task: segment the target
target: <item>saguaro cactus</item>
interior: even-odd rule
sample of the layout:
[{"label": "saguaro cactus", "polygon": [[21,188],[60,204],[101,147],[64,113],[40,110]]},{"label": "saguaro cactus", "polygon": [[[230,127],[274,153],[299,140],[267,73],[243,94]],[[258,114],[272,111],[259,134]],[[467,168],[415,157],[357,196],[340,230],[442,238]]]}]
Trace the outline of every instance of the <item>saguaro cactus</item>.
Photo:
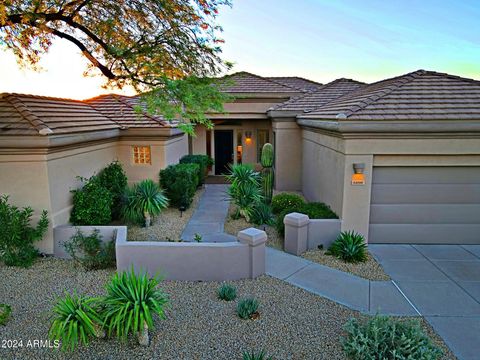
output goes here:
[{"label": "saguaro cactus", "polygon": [[261,164],[263,168],[262,173],[262,184],[263,190],[264,200],[266,204],[270,204],[273,196],[274,179],[273,158],[274,160],[273,144],[267,143],[262,147],[261,160]]}]

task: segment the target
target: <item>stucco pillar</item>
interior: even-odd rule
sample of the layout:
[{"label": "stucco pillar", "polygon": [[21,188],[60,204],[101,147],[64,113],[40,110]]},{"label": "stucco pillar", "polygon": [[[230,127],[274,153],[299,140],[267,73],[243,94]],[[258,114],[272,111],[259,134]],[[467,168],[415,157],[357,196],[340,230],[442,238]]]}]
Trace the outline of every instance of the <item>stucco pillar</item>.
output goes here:
[{"label": "stucco pillar", "polygon": [[272,126],[275,136],[274,144],[275,156],[275,189],[285,191],[301,191],[302,183],[302,130],[297,124],[294,118],[290,119],[273,119]]},{"label": "stucco pillar", "polygon": [[303,253],[307,250],[308,246],[308,230],[309,218],[307,215],[295,212],[287,214],[283,220],[285,225],[284,250],[288,253],[299,255]]},{"label": "stucco pillar", "polygon": [[[345,155],[345,165],[344,190],[342,210],[342,222],[341,231],[355,231],[362,234],[368,242],[369,221],[370,211],[371,190],[373,167],[373,155]],[[352,185],[352,176],[354,173],[354,164],[364,164],[364,169],[363,171],[365,183],[362,185]]]},{"label": "stucco pillar", "polygon": [[250,278],[255,278],[261,275],[265,274],[265,244],[267,240],[267,235],[264,231],[253,228],[249,228],[239,232],[237,236],[238,242],[249,245],[250,261]]}]

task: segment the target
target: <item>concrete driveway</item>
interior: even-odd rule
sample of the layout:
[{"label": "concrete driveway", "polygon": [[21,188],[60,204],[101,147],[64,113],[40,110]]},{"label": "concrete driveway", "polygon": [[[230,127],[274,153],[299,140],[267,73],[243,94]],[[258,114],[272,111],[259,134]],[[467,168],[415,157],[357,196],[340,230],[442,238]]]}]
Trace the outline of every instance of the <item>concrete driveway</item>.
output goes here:
[{"label": "concrete driveway", "polygon": [[459,359],[480,359],[480,245],[415,245],[371,244],[368,249],[380,263],[406,297],[413,305],[420,315],[424,316]]}]

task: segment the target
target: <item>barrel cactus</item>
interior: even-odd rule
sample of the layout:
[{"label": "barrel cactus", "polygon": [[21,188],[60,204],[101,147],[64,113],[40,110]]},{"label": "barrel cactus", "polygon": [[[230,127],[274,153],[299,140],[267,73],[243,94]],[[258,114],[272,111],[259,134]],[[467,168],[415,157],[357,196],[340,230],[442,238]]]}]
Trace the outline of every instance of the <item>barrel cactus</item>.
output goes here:
[{"label": "barrel cactus", "polygon": [[270,204],[272,199],[273,194],[274,180],[274,172],[273,165],[274,159],[273,144],[267,143],[262,147],[261,160],[261,164],[263,168],[262,173],[262,182],[263,192],[265,203]]}]

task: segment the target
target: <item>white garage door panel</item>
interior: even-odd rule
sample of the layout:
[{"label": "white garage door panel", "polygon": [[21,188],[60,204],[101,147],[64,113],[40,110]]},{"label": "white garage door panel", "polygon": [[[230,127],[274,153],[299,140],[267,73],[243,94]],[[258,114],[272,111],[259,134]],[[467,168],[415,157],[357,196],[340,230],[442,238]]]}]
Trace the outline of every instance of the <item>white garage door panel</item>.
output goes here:
[{"label": "white garage door panel", "polygon": [[370,218],[369,243],[401,243],[480,244],[480,167],[375,167],[373,173]]},{"label": "white garage door panel", "polygon": [[370,220],[370,224],[385,224],[389,223],[400,224],[423,224],[427,223],[434,224],[446,224],[450,223],[459,224],[475,224],[479,223],[480,209],[480,204],[444,204],[440,206],[437,204],[397,204],[391,205],[377,204],[371,205]]}]

